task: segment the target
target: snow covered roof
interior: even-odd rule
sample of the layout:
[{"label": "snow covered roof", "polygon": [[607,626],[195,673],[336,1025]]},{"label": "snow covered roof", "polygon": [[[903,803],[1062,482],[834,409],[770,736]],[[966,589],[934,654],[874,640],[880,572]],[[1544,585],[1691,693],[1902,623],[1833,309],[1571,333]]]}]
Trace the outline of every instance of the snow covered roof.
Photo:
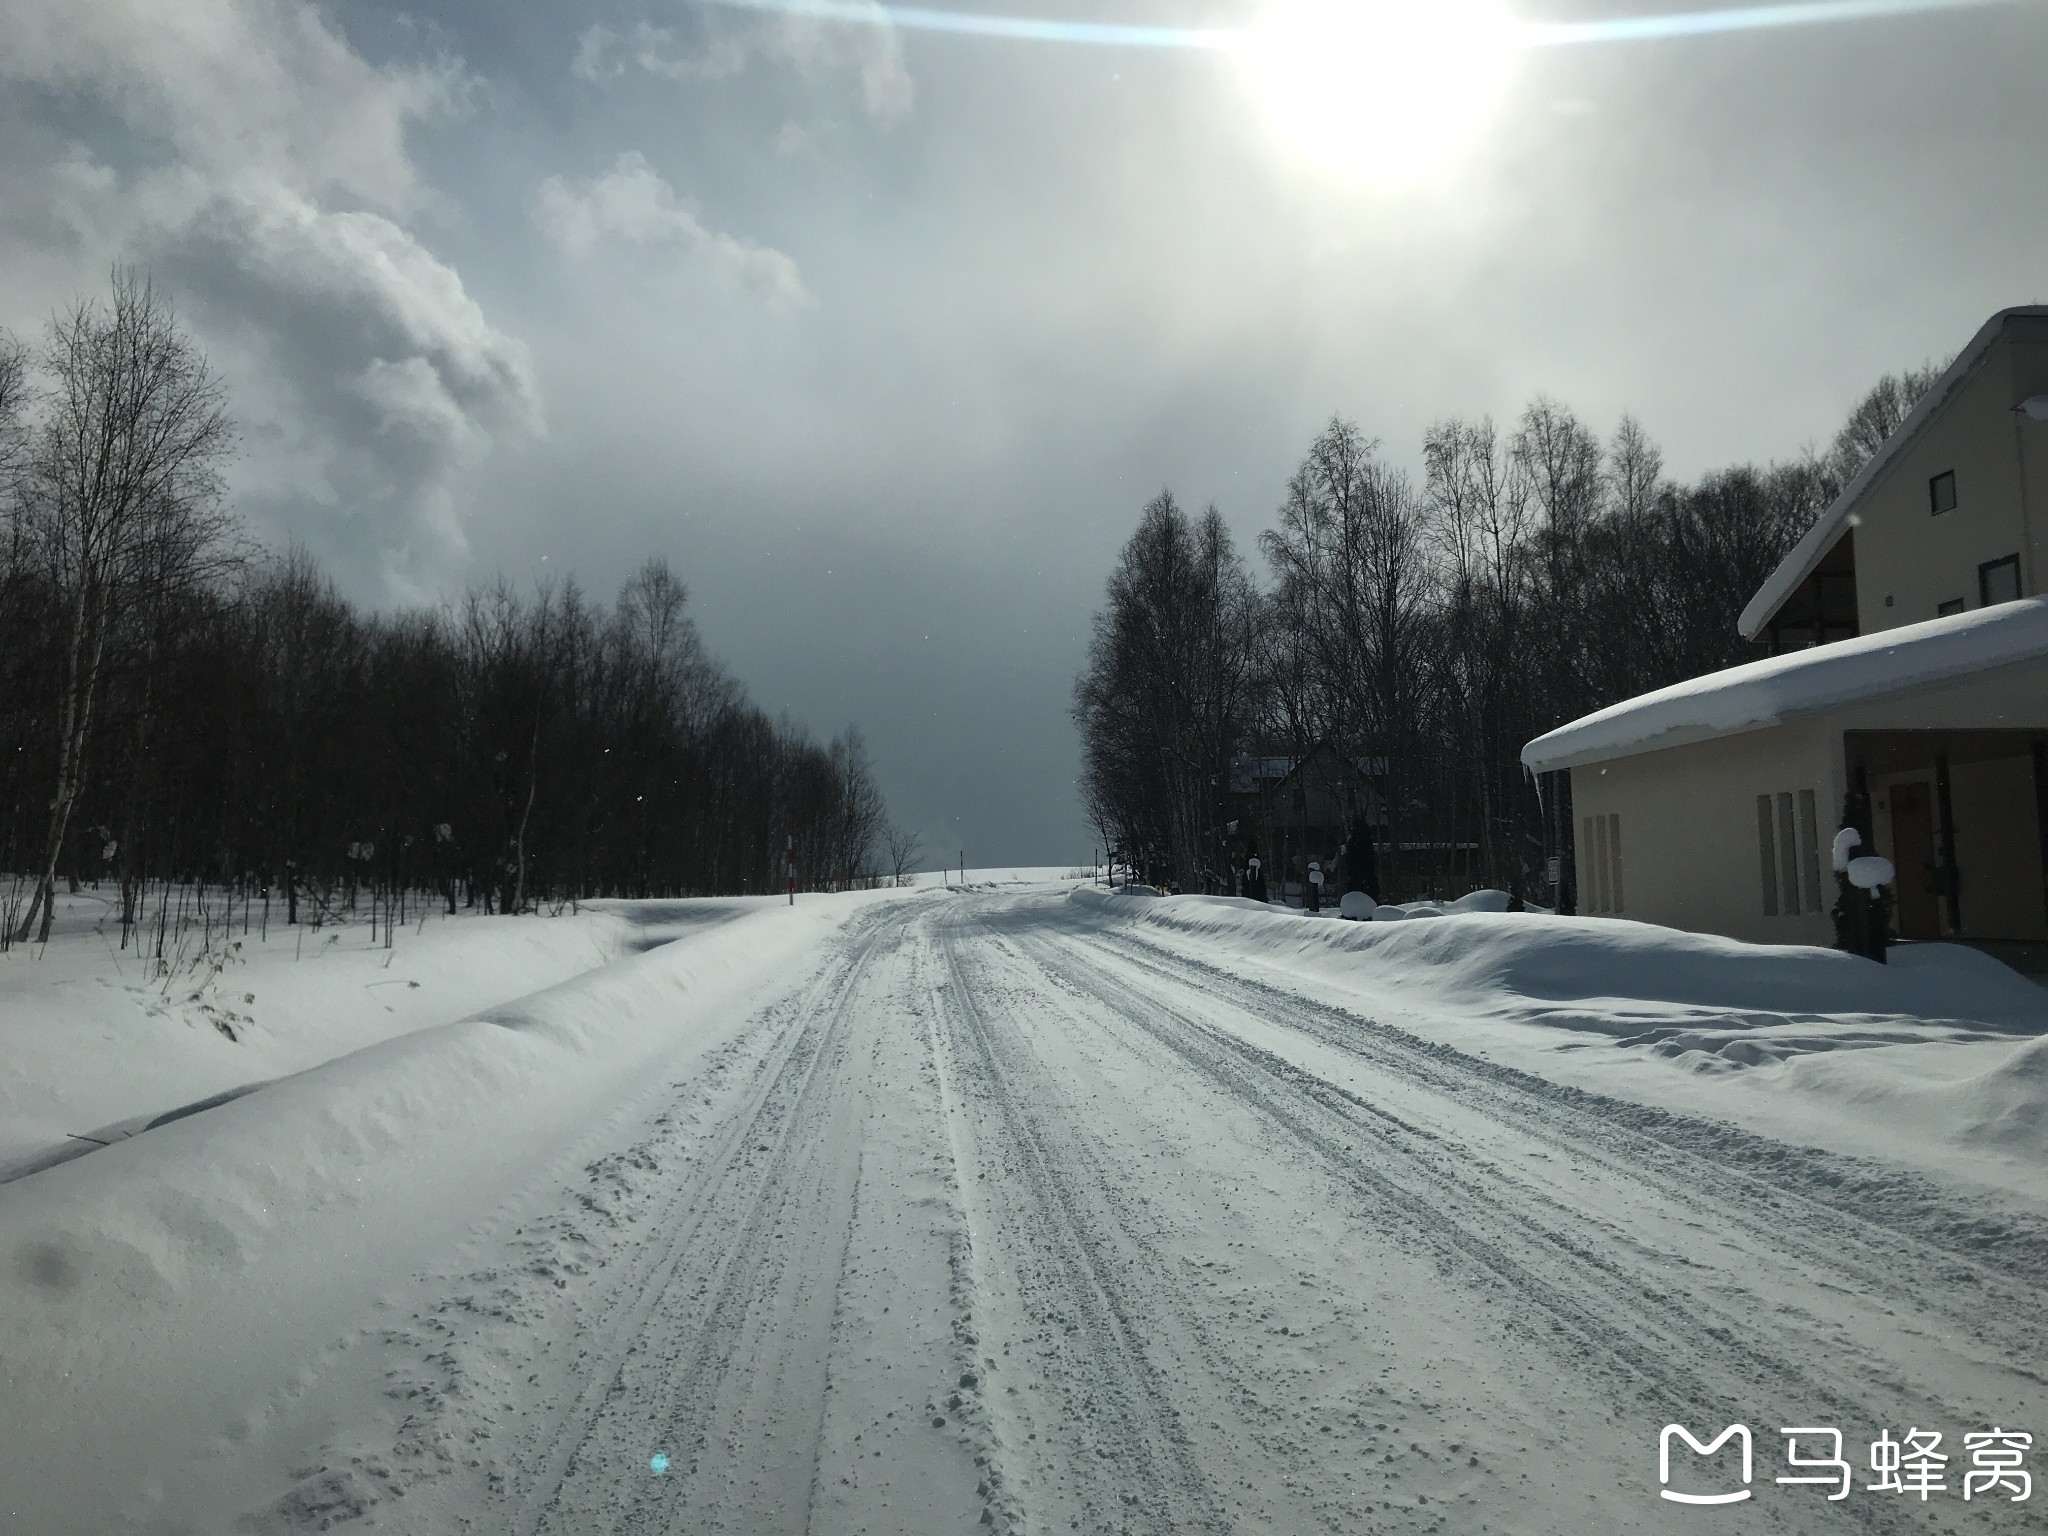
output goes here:
[{"label": "snow covered roof", "polygon": [[1540,736],[1525,746],[1520,759],[1533,772],[1548,772],[1772,726],[1847,705],[1912,692],[1997,668],[2048,657],[2048,597],[2033,597],[1806,649],[1715,672],[1621,702]]},{"label": "snow covered roof", "polygon": [[1738,626],[1744,638],[1755,639],[1770,618],[1828,554],[1866,493],[1885,475],[1895,460],[1947,406],[1967,379],[1983,361],[2012,319],[2048,317],[2048,305],[2008,307],[1991,317],[1840,494],[1762,586],[1739,617]]}]

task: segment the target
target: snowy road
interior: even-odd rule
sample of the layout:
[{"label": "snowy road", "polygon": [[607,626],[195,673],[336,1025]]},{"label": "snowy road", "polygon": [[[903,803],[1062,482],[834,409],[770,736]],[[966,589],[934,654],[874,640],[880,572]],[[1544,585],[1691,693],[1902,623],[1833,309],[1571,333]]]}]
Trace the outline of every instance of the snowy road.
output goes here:
[{"label": "snowy road", "polygon": [[[748,1023],[707,1078],[688,1080],[642,1142],[598,1164],[551,1225],[522,1234],[537,1262],[480,1278],[421,1327],[417,1408],[385,1473],[399,1487],[437,1459],[457,1475],[419,1481],[403,1522],[542,1533],[965,1531],[1615,1530],[1702,1517],[1655,1499],[1655,1436],[1669,1419],[1707,1434],[1738,1420],[1758,1428],[1758,1497],[1712,1516],[1717,1529],[1899,1529],[2028,1512],[1779,1487],[1782,1424],[1842,1426],[1855,1448],[1883,1427],[1976,1428],[2040,1422],[2039,1243],[2023,1229],[1948,1221],[1934,1193],[1726,1129],[1554,1088],[1140,940],[1055,898],[968,897],[875,908],[856,919],[804,987]],[[557,1270],[580,1272],[573,1308],[549,1300]]]},{"label": "snowy road", "polygon": [[[473,1246],[474,1265],[417,1293],[408,1318],[309,1378],[290,1419],[320,1433],[241,1528],[580,1533],[1186,1532],[2028,1529],[2042,1506],[1961,1501],[1962,1434],[1994,1426],[2044,1430],[2040,1226],[1896,1173],[1545,1082],[1301,995],[1279,971],[1229,967],[1054,893],[931,895],[865,906],[776,985],[577,1176]],[[1657,1431],[1674,1419],[1705,1437],[1736,1421],[1756,1430],[1755,1498],[1740,1506],[1689,1510],[1657,1499]],[[1863,1446],[1912,1426],[1944,1431],[1949,1493],[1928,1503],[1864,1491]],[[1859,1470],[1850,1498],[1786,1486],[1782,1425],[1840,1426]],[[1734,1485],[1732,1457],[1705,1466],[1686,1454],[1673,1486]],[[159,1503],[152,1531],[219,1526]],[[376,1376],[376,1393],[349,1399],[350,1374]]]}]

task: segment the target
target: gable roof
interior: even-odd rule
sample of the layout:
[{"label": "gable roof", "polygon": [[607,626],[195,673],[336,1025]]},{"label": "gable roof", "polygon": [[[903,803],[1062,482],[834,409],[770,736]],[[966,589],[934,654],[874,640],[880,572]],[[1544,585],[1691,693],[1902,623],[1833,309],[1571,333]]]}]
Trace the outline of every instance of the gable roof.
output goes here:
[{"label": "gable roof", "polygon": [[2048,317],[2048,306],[2034,305],[2003,309],[1986,322],[1940,378],[1915,405],[1898,428],[1881,445],[1755,595],[1739,617],[1738,628],[1744,639],[1755,639],[1772,616],[1827,555],[1844,529],[1855,509],[1897,459],[1943,411],[1985,359],[2012,319]]},{"label": "gable roof", "polygon": [[1792,652],[1705,675],[1615,704],[1543,735],[1524,746],[1520,759],[1531,772],[1543,773],[1764,728],[1845,706],[1919,691],[1996,668],[2048,658],[2048,595],[2023,599]]}]

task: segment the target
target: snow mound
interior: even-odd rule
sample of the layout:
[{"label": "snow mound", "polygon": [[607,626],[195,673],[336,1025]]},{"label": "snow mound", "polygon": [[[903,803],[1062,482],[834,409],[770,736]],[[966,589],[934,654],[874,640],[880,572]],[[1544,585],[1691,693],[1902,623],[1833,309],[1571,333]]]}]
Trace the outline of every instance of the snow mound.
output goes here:
[{"label": "snow mound", "polygon": [[[1764,946],[1619,919],[1538,917],[1506,912],[1441,911],[1429,903],[1377,908],[1371,924],[1305,924],[1255,904],[1184,895],[1149,904],[1135,920],[1278,962],[1427,997],[1461,1012],[1623,1037],[1690,1024],[1753,1029],[1797,1024],[1833,1028],[1847,1021],[1903,1020],[2009,1033],[2048,1031],[2048,991],[1976,950],[1932,943],[1894,949],[1890,965],[1810,946]],[[1425,909],[1442,921],[1414,922]]]},{"label": "snow mound", "polygon": [[1375,915],[1376,903],[1370,895],[1361,891],[1352,891],[1344,894],[1340,902],[1340,917],[1356,921],[1369,920]]},{"label": "snow mound", "polygon": [[1454,912],[1505,912],[1511,904],[1512,898],[1507,892],[1494,889],[1481,889],[1446,903],[1446,910]]}]

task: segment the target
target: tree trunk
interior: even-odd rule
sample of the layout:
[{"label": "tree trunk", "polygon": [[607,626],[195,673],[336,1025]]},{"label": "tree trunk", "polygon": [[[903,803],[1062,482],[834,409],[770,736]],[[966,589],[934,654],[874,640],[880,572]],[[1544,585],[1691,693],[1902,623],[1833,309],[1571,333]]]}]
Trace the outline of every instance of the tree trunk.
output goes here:
[{"label": "tree trunk", "polygon": [[74,621],[64,696],[60,708],[57,775],[46,847],[36,891],[15,939],[26,943],[33,932],[37,943],[48,942],[54,913],[54,879],[68,825],[82,783],[83,759],[91,716],[93,688],[104,648],[104,625],[96,625],[90,666],[81,666],[87,628],[86,599],[81,596]]}]

